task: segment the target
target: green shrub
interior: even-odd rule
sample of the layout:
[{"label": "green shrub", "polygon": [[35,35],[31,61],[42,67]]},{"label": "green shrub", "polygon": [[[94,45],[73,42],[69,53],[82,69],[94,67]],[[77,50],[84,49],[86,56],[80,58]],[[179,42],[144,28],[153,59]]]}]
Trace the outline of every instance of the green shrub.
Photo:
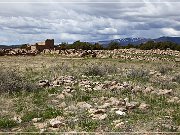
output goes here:
[{"label": "green shrub", "polygon": [[13,120],[6,118],[0,118],[0,128],[11,128],[17,125],[17,123]]},{"label": "green shrub", "polygon": [[117,72],[117,68],[115,66],[104,64],[105,65],[98,64],[95,64],[91,65],[87,65],[83,71],[84,74],[88,76],[103,76],[108,74],[112,74]]},{"label": "green shrub", "polygon": [[163,66],[159,66],[157,70],[162,74],[165,74],[169,72],[170,71],[172,71],[172,68],[171,67]]},{"label": "green shrub", "polygon": [[18,91],[25,90],[29,91],[33,90],[37,88],[37,86],[29,81],[21,74],[15,70],[9,69],[10,70],[6,69],[1,69],[0,72],[0,92],[9,92]]},{"label": "green shrub", "polygon": [[141,68],[142,69],[139,69],[131,68],[126,74],[127,77],[132,79],[136,79],[140,78],[141,79],[148,79],[149,77],[149,70],[145,70]]},{"label": "green shrub", "polygon": [[175,82],[179,83],[180,85],[180,74],[176,75],[175,77],[173,77],[172,81]]}]

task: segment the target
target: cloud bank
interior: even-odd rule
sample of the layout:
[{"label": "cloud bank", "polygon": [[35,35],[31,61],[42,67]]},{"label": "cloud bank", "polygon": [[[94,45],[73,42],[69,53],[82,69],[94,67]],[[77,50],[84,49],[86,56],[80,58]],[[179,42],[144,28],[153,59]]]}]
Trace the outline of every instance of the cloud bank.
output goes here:
[{"label": "cloud bank", "polygon": [[45,40],[47,38],[54,38],[56,43],[65,42],[72,42],[77,40],[86,41],[90,41],[107,40],[116,38],[131,37],[141,37],[154,38],[162,36],[180,36],[180,17],[178,11],[180,7],[180,3],[176,0],[168,0],[164,1],[158,0],[133,0],[129,1],[121,0],[110,1],[104,0],[103,2],[99,0],[93,1],[83,0],[79,1],[71,0],[66,1],[48,0],[43,1],[27,0],[6,0],[0,4],[0,44],[9,44],[32,43],[39,41]]}]

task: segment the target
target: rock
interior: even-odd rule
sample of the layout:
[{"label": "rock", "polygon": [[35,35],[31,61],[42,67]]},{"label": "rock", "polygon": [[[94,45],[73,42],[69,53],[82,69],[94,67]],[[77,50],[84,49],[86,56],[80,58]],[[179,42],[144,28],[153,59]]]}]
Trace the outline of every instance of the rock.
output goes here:
[{"label": "rock", "polygon": [[126,104],[127,103],[129,102],[129,98],[126,97],[124,100]]},{"label": "rock", "polygon": [[124,105],[124,100],[122,99],[118,99],[120,100],[116,99],[118,98],[112,97],[106,102],[108,102],[112,105],[118,106],[119,105]]},{"label": "rock", "polygon": [[74,111],[78,109],[76,106],[72,105],[69,106],[64,109],[65,110]]},{"label": "rock", "polygon": [[172,90],[172,89],[169,90],[165,89],[163,90],[158,90],[160,91],[156,94],[161,95],[171,95],[173,91]]},{"label": "rock", "polygon": [[137,102],[129,102],[131,103],[126,103],[126,108],[129,109],[133,109],[137,107],[139,103]]},{"label": "rock", "polygon": [[52,82],[52,84],[54,87],[58,87],[62,85],[63,83],[63,82],[59,80],[56,80]]},{"label": "rock", "polygon": [[87,112],[94,114],[102,114],[106,112],[105,109],[96,109],[92,108],[94,109],[89,109],[89,111]]},{"label": "rock", "polygon": [[127,88],[128,86],[129,88],[129,84],[127,82],[123,82],[123,87]]},{"label": "rock", "polygon": [[63,102],[59,105],[57,106],[60,108],[65,108],[66,107],[66,103],[64,102]]},{"label": "rock", "polygon": [[85,102],[78,102],[76,106],[82,109],[89,109],[93,106]]},{"label": "rock", "polygon": [[42,118],[34,118],[33,117],[32,122],[36,123],[42,120],[40,119]]},{"label": "rock", "polygon": [[148,87],[142,92],[147,93],[151,93],[153,91],[153,87]]},{"label": "rock", "polygon": [[54,128],[58,128],[61,124],[62,122],[58,120],[54,119],[53,119],[51,120],[50,121],[50,126]]},{"label": "rock", "polygon": [[141,92],[142,90],[143,89],[139,86],[135,86],[132,90],[132,92],[137,93],[137,92]]},{"label": "rock", "polygon": [[39,82],[39,86],[42,87],[46,87],[50,86],[50,84],[48,80],[40,80]]},{"label": "rock", "polygon": [[150,105],[143,103],[142,102],[138,108],[141,110],[145,110],[149,108],[150,106]]},{"label": "rock", "polygon": [[127,114],[124,112],[119,110],[115,112],[117,114],[121,116],[125,116]]},{"label": "rock", "polygon": [[43,129],[47,127],[47,123],[33,123],[34,126],[39,129]]},{"label": "rock", "polygon": [[104,115],[99,116],[99,120],[103,120],[107,118],[107,114],[102,114]]},{"label": "rock", "polygon": [[58,104],[60,102],[57,100],[52,100],[51,102],[55,104]]},{"label": "rock", "polygon": [[13,120],[17,122],[15,123],[21,123],[22,121],[20,116],[14,116]]},{"label": "rock", "polygon": [[56,98],[64,100],[62,99],[66,99],[65,98],[64,94],[61,94],[56,97]]},{"label": "rock", "polygon": [[179,103],[179,98],[177,97],[173,97],[167,100],[169,101],[166,102],[171,103]]},{"label": "rock", "polygon": [[109,108],[111,105],[110,103],[105,103],[101,106],[98,106],[98,108],[103,109]]},{"label": "rock", "polygon": [[121,122],[115,125],[115,127],[116,129],[123,128],[125,124],[123,123],[125,122]]},{"label": "rock", "polygon": [[60,126],[64,125],[64,123],[62,123],[63,118],[61,116],[57,116],[56,118],[50,120],[49,122],[50,126],[54,128],[58,128]]},{"label": "rock", "polygon": [[107,114],[93,114],[91,115],[93,120],[103,120],[107,118]]},{"label": "rock", "polygon": [[103,89],[103,85],[96,85],[93,89],[93,90],[98,91]]}]

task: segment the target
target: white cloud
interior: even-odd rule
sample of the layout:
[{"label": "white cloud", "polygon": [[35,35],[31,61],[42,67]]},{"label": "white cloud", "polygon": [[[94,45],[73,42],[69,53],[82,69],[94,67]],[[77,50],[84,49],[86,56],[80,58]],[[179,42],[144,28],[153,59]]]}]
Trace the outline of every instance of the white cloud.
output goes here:
[{"label": "white cloud", "polygon": [[[126,0],[115,0],[113,1],[125,2],[123,3],[101,3],[97,4],[93,3],[87,4],[63,3],[49,3],[39,4],[28,3],[28,2],[29,0],[22,1],[27,3],[16,4],[15,3],[7,4],[0,4],[0,41],[4,43],[13,44],[13,43],[34,42],[38,40],[43,40],[47,38],[55,38],[56,42],[81,40],[86,41],[93,41],[124,37],[153,37],[151,38],[162,36],[180,36],[179,29],[180,31],[179,15],[178,11],[180,7],[180,3],[171,3],[174,1],[166,0],[166,3],[151,3],[152,1],[157,2],[161,2],[162,0],[155,1],[155,0],[148,1],[138,0],[138,1],[143,3],[125,3]],[[44,0],[46,1],[53,2],[53,1],[57,2],[57,0]],[[30,2],[40,2],[40,0],[38,1],[33,0]],[[88,0],[83,0],[83,2],[90,1]],[[16,0],[14,0],[8,0],[12,2]],[[129,2],[134,0],[128,0]]]},{"label": "white cloud", "polygon": [[180,31],[178,31],[172,28],[163,28],[162,31],[163,33],[169,36],[179,36],[180,35]]},{"label": "white cloud", "polygon": [[98,33],[101,34],[107,34],[111,35],[112,34],[116,34],[117,33],[117,29],[113,28],[105,28],[102,30],[98,30]]}]

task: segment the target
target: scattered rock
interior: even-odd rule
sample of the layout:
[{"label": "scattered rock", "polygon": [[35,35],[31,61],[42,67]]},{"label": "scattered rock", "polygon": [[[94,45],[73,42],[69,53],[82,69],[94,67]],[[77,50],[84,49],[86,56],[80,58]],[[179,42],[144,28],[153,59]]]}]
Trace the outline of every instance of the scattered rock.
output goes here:
[{"label": "scattered rock", "polygon": [[172,90],[172,89],[169,90],[165,89],[163,90],[158,90],[160,91],[156,94],[161,95],[171,95],[173,91]]},{"label": "scattered rock", "polygon": [[125,124],[124,122],[121,122],[115,125],[115,127],[116,129],[123,128]]},{"label": "scattered rock", "polygon": [[64,125],[64,123],[62,123],[63,118],[59,116],[55,118],[50,120],[49,122],[50,126],[54,128],[58,128],[60,126]]},{"label": "scattered rock", "polygon": [[93,120],[103,120],[107,118],[107,114],[93,114],[91,115]]},{"label": "scattered rock", "polygon": [[78,102],[76,106],[82,109],[89,109],[93,106],[85,102]]},{"label": "scattered rock", "polygon": [[42,120],[40,119],[42,118],[34,118],[33,117],[32,122],[36,123]]},{"label": "scattered rock", "polygon": [[151,93],[153,91],[153,87],[146,87],[146,89],[142,92],[147,93]]},{"label": "scattered rock", "polygon": [[50,126],[54,128],[58,128],[62,122],[58,120],[54,119],[50,120]]},{"label": "scattered rock", "polygon": [[137,93],[137,92],[141,92],[142,90],[143,89],[139,86],[135,86],[132,90],[132,92]]},{"label": "scattered rock", "polygon": [[115,112],[117,114],[121,116],[125,116],[127,114],[124,112],[119,110]]},{"label": "scattered rock", "polygon": [[48,80],[40,80],[39,82],[39,86],[42,87],[49,87],[50,85],[50,84]]},{"label": "scattered rock", "polygon": [[56,97],[56,98],[64,100],[62,99],[66,99],[65,98],[64,94],[61,94]]},{"label": "scattered rock", "polygon": [[39,129],[45,129],[47,127],[47,123],[33,123],[34,126]]},{"label": "scattered rock", "polygon": [[13,120],[17,122],[15,123],[21,123],[22,121],[20,116],[14,116]]},{"label": "scattered rock", "polygon": [[178,97],[173,97],[167,100],[169,101],[166,102],[171,103],[179,103],[180,101]]},{"label": "scattered rock", "polygon": [[98,106],[99,109],[105,109],[110,107],[112,105],[109,103],[105,103],[101,106]]},{"label": "scattered rock", "polygon": [[137,107],[139,103],[137,102],[128,102],[130,103],[126,103],[126,108],[129,109],[133,109]]},{"label": "scattered rock", "polygon": [[145,110],[149,108],[151,106],[149,104],[141,103],[139,107],[137,107],[141,110]]},{"label": "scattered rock", "polygon": [[65,108],[66,107],[66,103],[64,102],[63,102],[59,105],[57,106],[60,108]]}]

